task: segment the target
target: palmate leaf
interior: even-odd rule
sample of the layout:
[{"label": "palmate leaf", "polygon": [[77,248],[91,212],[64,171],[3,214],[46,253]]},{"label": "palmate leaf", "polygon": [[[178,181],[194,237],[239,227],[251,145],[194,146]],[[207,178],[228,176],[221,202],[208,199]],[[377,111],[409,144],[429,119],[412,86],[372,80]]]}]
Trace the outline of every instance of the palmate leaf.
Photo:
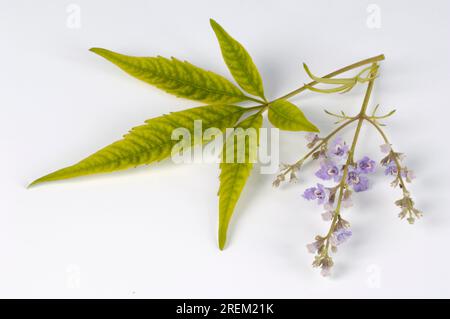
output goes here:
[{"label": "palmate leaf", "polygon": [[282,130],[291,131],[302,131],[319,132],[318,128],[308,120],[300,109],[292,103],[282,99],[270,103],[269,106],[268,117],[271,123],[276,127]]},{"label": "palmate leaf", "polygon": [[[261,113],[256,113],[243,121],[238,125],[238,129],[228,137],[223,150],[224,157],[220,166],[221,170],[220,178],[219,199],[219,228],[218,233],[219,243],[219,247],[222,251],[226,242],[228,226],[239,198],[253,167],[253,163],[252,159],[256,158],[257,145],[252,145],[248,137],[245,137],[245,129],[256,129],[256,143],[259,143],[259,129],[261,128],[263,119]],[[245,138],[244,150],[242,160],[243,161],[239,161],[239,137]],[[226,160],[231,158],[234,159],[231,163]]]},{"label": "palmate leaf", "polygon": [[228,67],[233,77],[242,89],[253,95],[258,96],[265,99],[262,79],[252,59],[244,47],[227,33],[217,22],[212,19],[209,20],[218,40],[224,60]]},{"label": "palmate leaf", "polygon": [[[154,118],[146,121],[146,124],[133,128],[124,138],[102,149],[74,165],[59,170],[38,179],[30,184],[29,186],[44,182],[66,179],[93,174],[110,172],[129,168],[144,164],[148,164],[169,157],[173,146],[180,141],[172,140],[172,131],[177,128],[187,128],[193,136],[194,120],[202,120],[202,131],[214,127],[223,131],[229,127],[233,127],[246,110],[242,107],[231,105],[209,105],[189,109]],[[191,139],[193,143],[195,139]]]},{"label": "palmate leaf", "polygon": [[235,85],[225,78],[212,72],[204,70],[185,61],[183,62],[174,58],[169,59],[162,57],[134,57],[121,54],[100,48],[92,48],[91,51],[103,57],[113,63],[132,76],[157,87],[171,94],[181,97],[207,103],[221,104],[222,103],[233,103],[249,99]]}]

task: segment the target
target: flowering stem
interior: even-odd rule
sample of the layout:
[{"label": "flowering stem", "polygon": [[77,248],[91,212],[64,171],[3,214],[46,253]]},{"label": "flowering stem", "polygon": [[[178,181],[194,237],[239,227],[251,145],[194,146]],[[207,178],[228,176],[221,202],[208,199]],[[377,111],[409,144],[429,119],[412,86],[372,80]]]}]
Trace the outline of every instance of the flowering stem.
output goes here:
[{"label": "flowering stem", "polygon": [[297,167],[301,164],[321,147],[328,142],[330,138],[347,126],[357,120],[358,120],[358,116],[350,119],[342,124],[330,133],[325,137],[320,140],[322,141],[303,157],[296,162],[294,164],[289,166],[285,171],[280,174],[282,175],[286,175],[296,167]]},{"label": "flowering stem", "polygon": [[[326,240],[326,248],[324,253],[328,255],[328,250],[330,242],[331,235],[332,235],[340,218],[340,212],[342,200],[344,195],[344,191],[347,186],[347,178],[350,165],[354,165],[354,154],[358,139],[362,125],[364,121],[367,117],[366,112],[370,98],[371,93],[373,89],[376,74],[372,72],[371,79],[368,84],[364,99],[360,112],[356,118],[358,121],[351,147],[349,151],[346,163],[344,167],[343,174],[342,178],[338,186],[339,192],[337,204],[333,217],[330,228],[325,238]],[[374,69],[376,73],[376,68],[374,68]]]},{"label": "flowering stem", "polygon": [[[397,168],[397,177],[404,194],[407,195],[409,194],[408,189],[407,191],[406,185],[401,174],[402,170],[402,167],[397,156],[393,156],[393,159]],[[366,117],[365,120],[366,120],[373,125],[380,134],[386,144],[390,145],[389,141],[386,135],[377,122],[375,121],[371,118]],[[391,152],[395,152],[391,148]]]}]

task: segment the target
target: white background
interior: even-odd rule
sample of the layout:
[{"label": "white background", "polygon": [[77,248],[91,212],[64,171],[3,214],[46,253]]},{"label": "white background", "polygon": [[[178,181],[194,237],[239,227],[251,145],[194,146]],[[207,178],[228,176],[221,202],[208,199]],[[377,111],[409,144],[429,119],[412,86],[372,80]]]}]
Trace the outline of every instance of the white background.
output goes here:
[{"label": "white background", "polygon": [[[81,10],[81,25],[77,29],[68,21],[71,1],[40,1],[0,0],[0,148],[0,297],[58,297],[193,298],[266,297],[271,298],[388,297],[450,297],[449,256],[450,226],[448,177],[449,149],[449,58],[450,3],[446,1],[172,1],[75,1]],[[46,184],[26,190],[28,182],[51,171],[73,163],[118,138],[130,128],[151,117],[199,104],[175,98],[128,76],[113,65],[88,51],[94,45],[133,55],[172,55],[229,77],[209,22],[211,16],[248,48],[263,77],[268,97],[274,98],[299,86],[307,80],[300,63],[307,62],[315,73],[323,74],[359,60],[382,53],[386,54],[370,105],[380,104],[383,111],[397,108],[397,114],[388,121],[388,133],[397,149],[407,154],[407,165],[415,170],[417,178],[410,188],[418,207],[424,211],[424,218],[413,226],[397,219],[398,210],[393,203],[401,193],[388,187],[390,180],[379,171],[373,181],[371,191],[355,196],[355,206],[344,213],[353,226],[354,237],[335,256],[336,267],[332,278],[324,279],[310,265],[313,258],[304,247],[315,235],[324,233],[329,225],[320,219],[321,209],[300,197],[305,188],[315,183],[314,166],[306,166],[300,183],[273,190],[271,185],[274,175],[261,175],[257,168],[245,188],[231,224],[228,247],[221,253],[216,245],[218,169],[214,164],[175,165],[168,161],[147,167],[117,173]],[[322,109],[355,113],[363,100],[364,86],[344,95],[322,95],[306,93],[293,99],[325,134],[333,128],[333,120],[323,114]],[[303,133],[281,132],[280,159],[292,163],[306,151]],[[364,127],[357,153],[381,159],[378,147],[382,141],[370,127]],[[380,11],[380,28],[369,28],[367,7],[374,2]]]}]

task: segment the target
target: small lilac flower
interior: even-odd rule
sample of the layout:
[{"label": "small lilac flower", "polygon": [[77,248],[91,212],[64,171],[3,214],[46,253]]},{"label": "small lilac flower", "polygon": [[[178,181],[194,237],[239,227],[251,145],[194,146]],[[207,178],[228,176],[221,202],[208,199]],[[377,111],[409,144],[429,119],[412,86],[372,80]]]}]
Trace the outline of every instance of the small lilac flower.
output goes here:
[{"label": "small lilac flower", "polygon": [[306,246],[309,253],[314,253],[312,254],[316,253],[319,248],[318,243],[317,241],[314,242],[306,245]]},{"label": "small lilac flower", "polygon": [[388,143],[381,145],[380,144],[380,149],[382,153],[386,153],[386,154],[391,152],[391,144],[386,144]]},{"label": "small lilac flower", "polygon": [[349,149],[348,145],[343,140],[341,137],[338,137],[331,142],[328,149],[329,153],[329,155],[333,157],[342,157],[347,154],[347,153]]},{"label": "small lilac flower", "polygon": [[333,217],[334,213],[334,211],[326,211],[326,212],[321,214],[323,220],[326,221],[331,221]]},{"label": "small lilac flower", "polygon": [[323,277],[327,277],[331,275],[331,271],[332,267],[327,265],[323,265],[321,268],[321,272],[320,273]]},{"label": "small lilac flower", "polygon": [[344,243],[345,242],[352,236],[352,231],[348,228],[344,228],[344,227],[336,230],[333,234],[333,243],[337,246]]},{"label": "small lilac flower", "polygon": [[326,202],[328,201],[329,194],[329,190],[325,188],[322,184],[317,184],[317,187],[313,187],[306,189],[303,195],[304,198],[308,200],[313,200],[318,199],[318,204],[321,205]]},{"label": "small lilac flower", "polygon": [[354,191],[357,192],[361,192],[367,190],[369,187],[369,181],[367,177],[363,176],[360,175],[358,171],[354,170],[352,170],[348,172],[347,180],[347,184],[352,185]]},{"label": "small lilac flower", "polygon": [[348,189],[347,188],[344,192],[343,198],[342,201],[342,207],[347,208],[353,206],[352,197],[352,191],[351,191]]},{"label": "small lilac flower", "polygon": [[313,133],[309,133],[306,135],[306,139],[308,142],[307,147],[309,148],[313,148],[314,146],[320,139],[318,135],[319,134]]},{"label": "small lilac flower", "polygon": [[407,182],[411,183],[413,179],[415,179],[416,176],[415,175],[414,171],[411,170],[405,167],[402,171],[402,176],[405,177]]},{"label": "small lilac flower", "polygon": [[347,182],[349,185],[353,185],[357,183],[359,183],[359,177],[360,177],[359,173],[355,170],[349,170],[348,173],[347,178]]},{"label": "small lilac flower", "polygon": [[328,180],[332,179],[336,182],[338,182],[339,181],[340,171],[337,165],[332,161],[328,160],[329,161],[322,161],[320,169],[314,174],[319,178],[324,180]]},{"label": "small lilac flower", "polygon": [[303,197],[308,200],[313,200],[317,199],[316,192],[317,187],[313,187],[306,189],[304,192]]},{"label": "small lilac flower", "polygon": [[375,161],[371,160],[369,157],[365,156],[362,159],[357,162],[357,167],[360,173],[368,174],[369,173],[373,173],[375,170]]},{"label": "small lilac flower", "polygon": [[312,154],[312,159],[315,160],[322,159],[326,159],[327,157],[326,150],[322,149],[321,149],[317,151]]},{"label": "small lilac flower", "polygon": [[314,142],[318,139],[318,135],[315,133],[309,132],[311,133],[308,133],[305,137],[309,144],[310,143]]},{"label": "small lilac flower", "polygon": [[355,192],[359,192],[366,191],[369,187],[369,182],[368,178],[364,177],[365,176],[361,176],[360,175],[359,180],[360,178],[359,183],[353,185],[353,188]]},{"label": "small lilac flower", "polygon": [[319,236],[316,236],[315,239],[315,241],[307,245],[306,245],[308,252],[313,253],[315,253],[321,249],[321,248],[324,244],[324,238]]},{"label": "small lilac flower", "polygon": [[351,197],[347,197],[349,198],[344,198],[342,201],[342,207],[344,208],[348,208],[353,206],[353,203]]},{"label": "small lilac flower", "polygon": [[384,174],[385,172],[385,175],[397,175],[398,173],[398,169],[396,163],[393,161],[392,161],[387,164]]},{"label": "small lilac flower", "polygon": [[322,276],[327,277],[331,275],[331,271],[334,263],[333,262],[331,258],[327,256],[320,259],[319,264],[320,262],[321,271],[322,272],[320,272]]}]

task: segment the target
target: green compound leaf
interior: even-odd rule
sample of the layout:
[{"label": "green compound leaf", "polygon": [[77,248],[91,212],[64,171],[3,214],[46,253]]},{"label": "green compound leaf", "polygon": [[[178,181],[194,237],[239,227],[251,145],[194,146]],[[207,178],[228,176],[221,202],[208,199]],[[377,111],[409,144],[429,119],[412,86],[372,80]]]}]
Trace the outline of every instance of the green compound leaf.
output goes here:
[{"label": "green compound leaf", "polygon": [[[147,164],[164,159],[170,156],[172,149],[179,141],[172,139],[172,133],[174,129],[181,128],[186,128],[193,136],[194,132],[194,120],[202,120],[202,132],[209,128],[217,128],[223,131],[229,127],[233,127],[246,110],[242,107],[231,105],[209,105],[189,109],[182,111],[172,113],[148,120],[142,125],[134,128],[120,140],[102,149],[74,165],[59,170],[38,179],[30,184],[29,186],[44,182],[59,180],[100,173],[106,173],[138,166],[138,165]],[[195,139],[191,138],[192,145]]]},{"label": "green compound leaf", "polygon": [[265,100],[262,78],[252,59],[244,47],[227,33],[217,22],[210,18],[210,23],[215,33],[219,43],[223,57],[233,77],[242,89],[253,95],[258,96]]},{"label": "green compound leaf", "polygon": [[256,113],[240,123],[232,134],[228,137],[224,146],[222,162],[220,166],[221,170],[220,178],[219,199],[219,228],[218,233],[219,243],[219,247],[222,251],[226,242],[228,226],[241,193],[251,172],[256,156],[257,147],[259,142],[259,129],[261,128],[263,119],[261,113]]},{"label": "green compound leaf", "polygon": [[157,87],[167,92],[176,96],[203,102],[216,104],[225,103],[233,103],[249,99],[234,85],[225,78],[212,72],[204,70],[185,61],[183,62],[174,58],[169,59],[162,57],[135,57],[124,55],[100,48],[92,48],[91,51],[103,57],[113,63],[132,76]]},{"label": "green compound leaf", "polygon": [[319,132],[318,128],[307,119],[303,113],[298,107],[291,103],[285,100],[277,100],[269,104],[268,117],[271,123],[276,127],[282,130],[291,131],[302,131]]}]

